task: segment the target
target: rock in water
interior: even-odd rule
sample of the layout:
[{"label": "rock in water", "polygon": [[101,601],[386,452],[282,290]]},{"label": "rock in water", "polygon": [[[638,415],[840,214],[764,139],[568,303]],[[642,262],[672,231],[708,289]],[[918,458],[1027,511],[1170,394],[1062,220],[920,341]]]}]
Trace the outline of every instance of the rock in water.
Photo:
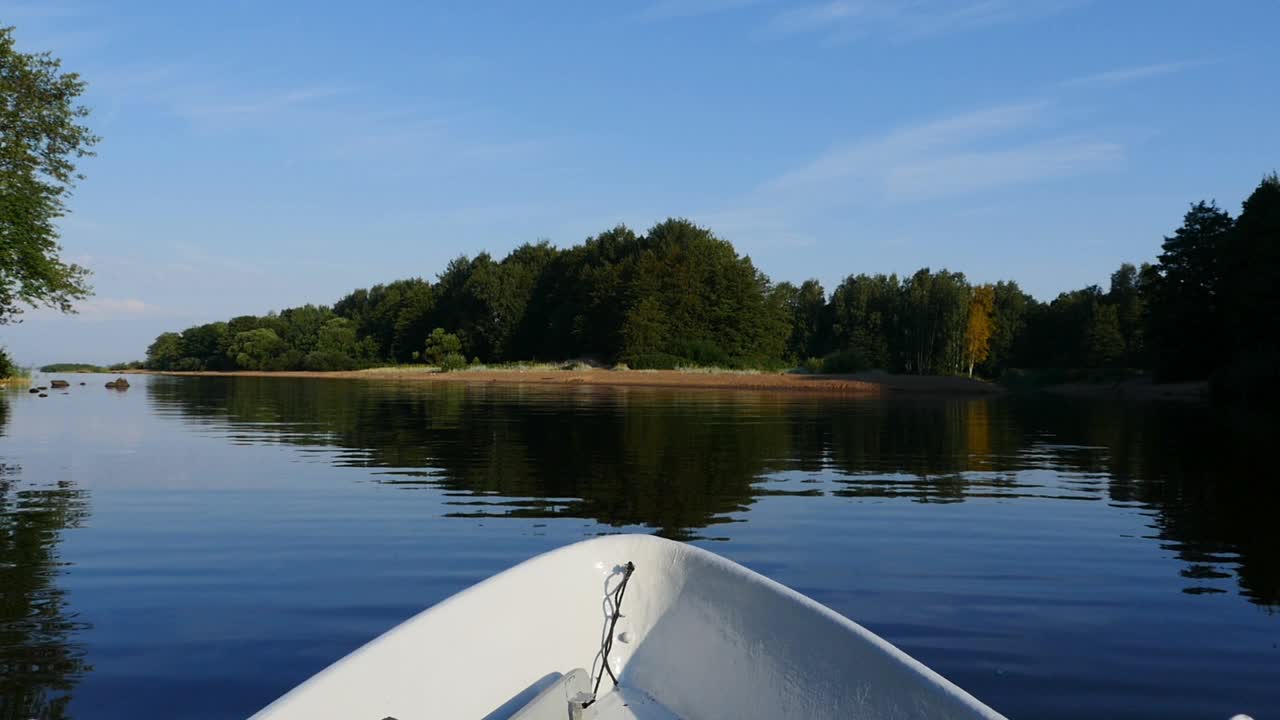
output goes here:
[{"label": "rock in water", "polygon": [[55,388],[65,388],[70,386],[70,382],[63,380],[54,380],[50,382],[50,387]]},{"label": "rock in water", "polygon": [[34,394],[36,394],[40,392],[39,388],[35,387],[33,387],[29,389],[29,393]]},{"label": "rock in water", "polygon": [[40,393],[38,396],[38,397],[43,398],[48,397],[47,393]]},{"label": "rock in water", "polygon": [[124,377],[118,377],[116,380],[107,382],[105,387],[118,390],[127,390],[130,386],[129,382]]}]

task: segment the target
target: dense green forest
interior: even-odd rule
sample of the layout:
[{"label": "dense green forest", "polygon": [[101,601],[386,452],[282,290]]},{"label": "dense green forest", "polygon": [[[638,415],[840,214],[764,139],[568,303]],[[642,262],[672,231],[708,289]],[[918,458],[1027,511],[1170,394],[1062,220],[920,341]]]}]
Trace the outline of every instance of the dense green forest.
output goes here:
[{"label": "dense green forest", "polygon": [[522,245],[498,261],[487,253],[453,260],[433,282],[416,277],[356,290],[330,306],[307,305],[261,316],[243,316],[160,335],[148,349],[146,367],[161,370],[336,370],[391,363],[461,364],[588,358],[638,369],[707,366],[738,368],[800,367],[815,372],[846,372],[875,368],[901,373],[1001,375],[1013,368],[1148,369],[1160,380],[1204,379],[1219,369],[1222,375],[1275,376],[1280,312],[1280,181],[1273,173],[1259,184],[1235,219],[1212,203],[1195,203],[1153,263],[1120,265],[1107,284],[1062,293],[1049,303],[1035,300],[1011,280],[974,286],[958,271],[922,269],[909,276],[850,274],[829,294],[818,281],[774,283],[725,240],[687,221],[671,218],[640,235],[621,225],[564,250],[544,242]]}]

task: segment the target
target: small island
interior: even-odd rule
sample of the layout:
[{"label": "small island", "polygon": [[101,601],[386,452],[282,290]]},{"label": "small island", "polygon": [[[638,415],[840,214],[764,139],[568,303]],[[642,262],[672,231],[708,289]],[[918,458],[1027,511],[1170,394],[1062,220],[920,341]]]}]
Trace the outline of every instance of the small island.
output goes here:
[{"label": "small island", "polygon": [[912,274],[850,274],[829,294],[818,281],[773,282],[727,240],[685,219],[667,219],[642,234],[620,225],[563,250],[545,242],[521,245],[499,261],[487,253],[453,259],[434,282],[413,277],[354,291],[330,305],[308,305],[163,333],[149,346],[143,368],[151,372],[316,374],[347,378],[422,379],[559,384],[640,385],[854,392],[913,391],[960,393],[1000,392],[990,379],[1010,388],[1053,388],[1068,394],[1120,393],[1133,397],[1201,398],[1212,383],[1220,397],[1254,398],[1276,387],[1275,317],[1258,298],[1275,296],[1277,263],[1255,261],[1270,244],[1280,200],[1280,178],[1265,176],[1236,218],[1209,202],[1192,205],[1154,263],[1122,264],[1102,285],[1062,293],[1050,302],[1039,302],[1012,280],[972,284],[962,272],[923,268]]}]

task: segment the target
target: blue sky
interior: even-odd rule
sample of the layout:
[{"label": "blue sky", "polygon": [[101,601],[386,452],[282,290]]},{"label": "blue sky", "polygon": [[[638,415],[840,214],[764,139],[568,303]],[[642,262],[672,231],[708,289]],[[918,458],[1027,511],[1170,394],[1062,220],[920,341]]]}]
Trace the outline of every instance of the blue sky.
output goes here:
[{"label": "blue sky", "polygon": [[1232,212],[1263,175],[1280,165],[1274,42],[1280,5],[1270,1],[1220,3],[1060,0],[850,0],[793,3],[762,0],[395,3],[255,2],[0,2],[0,23],[15,25],[21,49],[52,51],[88,80],[92,127],[104,138],[61,226],[66,257],[93,268],[96,293],[74,317],[33,310],[21,325],[0,328],[0,341],[23,363],[138,359],[158,332],[231,316],[335,300],[353,288],[407,276],[434,277],[452,257],[544,238],[564,247],[620,222],[643,229],[668,216],[689,217],[732,241],[776,281],[818,277],[830,290],[845,274],[947,267],[980,282],[1012,277],[1039,298],[1106,279],[1119,262],[1150,260],[1191,201],[1213,197]]}]

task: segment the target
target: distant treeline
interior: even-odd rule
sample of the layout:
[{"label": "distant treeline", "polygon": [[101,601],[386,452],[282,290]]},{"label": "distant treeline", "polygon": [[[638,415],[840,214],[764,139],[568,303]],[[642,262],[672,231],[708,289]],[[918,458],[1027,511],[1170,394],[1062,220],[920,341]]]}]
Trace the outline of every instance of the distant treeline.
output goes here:
[{"label": "distant treeline", "polygon": [[486,363],[591,358],[642,368],[693,366],[772,368],[800,366],[816,372],[845,372],[871,368],[918,374],[972,373],[995,378],[1011,368],[1142,368],[1164,380],[1203,379],[1219,368],[1275,375],[1280,310],[1280,179],[1264,178],[1235,219],[1209,202],[1193,205],[1155,263],[1120,265],[1105,288],[1094,285],[1040,303],[1011,280],[973,286],[962,273],[924,268],[909,276],[851,274],[828,294],[818,281],[775,283],[713,232],[684,220],[666,220],[640,235],[621,225],[564,250],[544,242],[522,245],[498,261],[487,253],[454,259],[434,282],[415,277],[355,291],[330,306],[307,305],[261,316],[243,316],[160,335],[148,350],[146,367],[163,370],[331,370],[426,361],[428,340],[435,328],[456,336],[463,356]]},{"label": "distant treeline", "polygon": [[106,368],[98,365],[86,363],[54,363],[39,367],[40,372],[47,373],[85,373],[104,372]]},{"label": "distant treeline", "polygon": [[42,366],[38,369],[44,373],[101,373],[135,369],[142,369],[145,364],[141,362],[130,362],[126,363],[118,363],[107,366],[103,366],[87,363],[56,363]]}]

